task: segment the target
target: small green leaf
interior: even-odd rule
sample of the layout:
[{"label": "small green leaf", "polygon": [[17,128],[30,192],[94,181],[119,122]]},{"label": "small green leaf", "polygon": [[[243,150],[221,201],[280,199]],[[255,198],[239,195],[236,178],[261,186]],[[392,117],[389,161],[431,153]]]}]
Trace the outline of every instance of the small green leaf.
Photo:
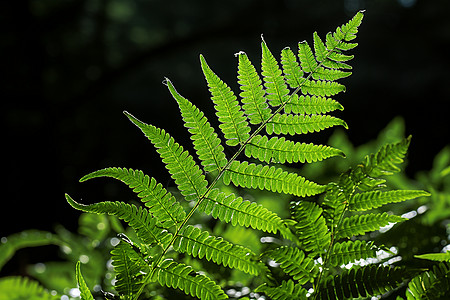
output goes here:
[{"label": "small green leaf", "polygon": [[93,296],[88,287],[81,273],[81,263],[79,260],[76,265],[76,276],[78,287],[80,291],[80,295],[82,300],[94,300]]}]

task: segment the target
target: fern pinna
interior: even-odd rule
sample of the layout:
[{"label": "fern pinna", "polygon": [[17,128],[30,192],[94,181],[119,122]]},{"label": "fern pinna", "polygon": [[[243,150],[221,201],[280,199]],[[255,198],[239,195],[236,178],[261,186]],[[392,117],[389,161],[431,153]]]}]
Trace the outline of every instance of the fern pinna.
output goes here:
[{"label": "fern pinna", "polygon": [[[340,273],[335,271],[341,266],[357,260],[376,256],[377,246],[372,243],[347,238],[377,229],[387,224],[404,220],[400,217],[385,214],[365,214],[346,216],[346,212],[368,210],[381,205],[427,195],[424,191],[382,191],[383,176],[397,170],[396,164],[402,161],[410,139],[383,148],[377,153],[368,157],[362,164],[342,175],[337,183],[322,184],[316,183],[282,167],[283,163],[316,162],[335,156],[344,156],[343,152],[329,146],[297,142],[284,137],[321,131],[334,126],[347,126],[343,120],[327,114],[344,107],[331,97],[345,90],[344,86],[336,81],[351,74],[348,62],[354,57],[345,53],[358,45],[353,42],[363,17],[361,10],[346,24],[327,34],[324,41],[314,32],[313,48],[305,41],[298,44],[297,56],[289,47],[282,50],[279,63],[263,39],[260,75],[244,51],[237,53],[238,66],[239,100],[229,86],[215,74],[201,55],[200,62],[218,118],[220,134],[217,134],[202,111],[179,93],[169,79],[164,80],[170,93],[178,104],[185,126],[191,135],[193,146],[200,164],[164,130],[143,122],[125,111],[126,117],[139,128],[155,147],[183,198],[189,205],[185,205],[153,178],[138,170],[119,168],[109,168],[97,171],[83,177],[81,181],[99,177],[111,177],[126,183],[137,195],[144,206],[120,202],[102,202],[90,205],[79,204],[66,194],[66,199],[75,208],[86,212],[114,215],[126,222],[136,233],[130,238],[123,236],[122,240],[111,253],[116,275],[116,291],[122,299],[137,299],[145,292],[151,294],[147,287],[155,284],[180,290],[189,295],[202,299],[227,299],[228,295],[222,286],[204,271],[177,259],[177,253],[247,273],[260,279],[263,283],[254,290],[263,293],[273,299],[342,298],[376,295],[396,286],[409,275],[401,269],[372,265]],[[272,249],[263,253],[256,253],[246,246],[234,244],[191,223],[194,214],[204,213],[219,221],[278,235],[283,240],[281,248],[274,243]],[[261,205],[219,188],[219,183],[238,187],[263,190],[291,195],[295,199],[292,203],[291,220],[285,220]],[[233,148],[234,154],[228,158],[223,147]],[[278,266],[275,271],[269,261],[277,262]],[[280,271],[286,274],[279,278]],[[314,200],[306,197],[317,196]]]}]

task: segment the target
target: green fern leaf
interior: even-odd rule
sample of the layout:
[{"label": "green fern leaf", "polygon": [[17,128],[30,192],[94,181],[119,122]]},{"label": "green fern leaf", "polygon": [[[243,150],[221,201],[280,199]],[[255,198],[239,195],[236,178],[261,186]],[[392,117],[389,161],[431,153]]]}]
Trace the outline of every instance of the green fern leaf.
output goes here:
[{"label": "green fern leaf", "polygon": [[428,192],[420,190],[395,190],[386,192],[378,191],[372,191],[355,194],[349,201],[349,210],[354,211],[360,211],[373,209],[389,203],[395,203],[404,201],[424,196],[431,196]]},{"label": "green fern leaf", "polygon": [[141,239],[143,243],[149,244],[156,244],[163,247],[168,245],[172,238],[172,234],[162,227],[160,223],[146,209],[121,202],[102,202],[89,205],[85,205],[75,202],[70,196],[66,194],[66,199],[73,208],[86,212],[101,214],[107,214],[114,215],[128,223],[136,232],[137,236]]},{"label": "green fern leaf", "polygon": [[321,96],[332,96],[344,91],[345,91],[345,86],[334,81],[307,80],[306,80],[304,84],[302,85],[301,90],[303,94],[307,94]]},{"label": "green fern leaf", "polygon": [[115,290],[125,299],[132,299],[133,295],[137,292],[142,282],[144,272],[148,272],[148,265],[139,254],[134,251],[130,244],[121,241],[111,252],[112,266],[113,264],[116,277]]},{"label": "green fern leaf", "polygon": [[377,177],[385,175],[390,175],[401,170],[397,165],[403,162],[403,158],[404,158],[406,154],[411,140],[411,136],[397,143],[393,144],[388,144],[382,147],[379,151],[374,154],[368,155],[365,159],[363,163],[363,170],[365,174],[370,177]]},{"label": "green fern leaf", "polygon": [[302,69],[305,73],[311,73],[315,71],[318,66],[318,64],[310,47],[309,44],[305,41],[302,42],[298,43],[298,55]]},{"label": "green fern leaf", "polygon": [[11,276],[0,278],[0,300],[23,300],[27,299],[36,300],[56,300],[61,298],[61,296],[53,295],[45,289],[36,281],[30,279],[26,277]]},{"label": "green fern leaf", "polygon": [[299,65],[293,52],[288,46],[282,50],[281,55],[281,62],[286,81],[291,88],[295,88],[300,87],[304,80],[303,77],[303,72]]},{"label": "green fern leaf", "polygon": [[238,225],[252,228],[266,232],[272,233],[283,232],[287,230],[281,218],[276,214],[270,211],[261,205],[254,202],[251,202],[246,200],[233,194],[227,194],[218,190],[220,189],[213,189],[198,207],[199,211],[203,212],[215,218],[227,223],[230,223],[234,226]]},{"label": "green fern leaf", "polygon": [[449,291],[450,291],[450,263],[446,262],[442,262],[437,265],[433,266],[433,270],[425,272],[415,277],[410,281],[408,285],[408,289],[406,295],[408,300],[422,299],[425,300],[439,299]]},{"label": "green fern leaf", "polygon": [[261,292],[265,294],[273,300],[307,300],[307,290],[303,288],[301,284],[296,284],[291,280],[286,281],[282,281],[281,285],[275,287],[269,286],[265,284],[260,285],[254,292]]},{"label": "green fern leaf", "polygon": [[430,253],[419,255],[414,255],[415,258],[424,259],[442,262],[445,261],[450,263],[450,251],[448,251],[444,253]]},{"label": "green fern leaf", "polygon": [[266,130],[269,135],[274,133],[278,135],[280,134],[289,135],[303,134],[322,131],[327,128],[340,125],[346,128],[348,127],[346,123],[342,120],[338,118],[332,116],[326,115],[302,115],[280,114],[276,114],[270,122],[266,125]]},{"label": "green fern leaf", "polygon": [[222,131],[227,141],[226,140],[227,145],[234,146],[244,143],[249,137],[250,128],[242,110],[241,109],[236,97],[228,86],[211,70],[203,56],[200,56],[201,64],[202,69],[212,95],[212,101],[214,102],[219,122],[223,123],[219,127]]},{"label": "green fern leaf", "polygon": [[158,266],[152,276],[152,280],[158,282],[163,286],[169,287],[182,290],[186,294],[204,300],[219,300],[228,298],[221,288],[209,278],[202,274],[195,274],[195,273],[192,267],[176,262],[170,259],[166,259]]},{"label": "green fern leaf", "polygon": [[318,61],[321,62],[325,60],[328,55],[328,51],[325,45],[317,33],[318,32],[314,32],[313,34],[313,38],[314,44],[315,55]]},{"label": "green fern leaf", "polygon": [[242,100],[244,112],[248,117],[251,124],[259,124],[269,119],[271,115],[271,111],[267,104],[261,80],[255,68],[251,63],[247,56],[244,52],[238,52],[238,83],[240,86],[241,91],[240,96]]},{"label": "green fern leaf", "polygon": [[327,250],[331,242],[331,236],[323,216],[323,209],[314,203],[306,201],[298,201],[300,202],[293,203],[291,207],[292,215],[297,224],[295,224],[296,232],[305,250],[321,254]]},{"label": "green fern leaf", "polygon": [[314,260],[309,257],[307,257],[305,253],[297,248],[290,247],[286,246],[283,246],[270,251],[266,255],[275,261],[283,271],[301,284],[304,284],[312,280],[319,272],[318,265],[315,264]]},{"label": "green fern leaf", "polygon": [[343,299],[363,297],[374,296],[383,294],[397,287],[406,279],[410,277],[410,273],[403,268],[396,267],[392,268],[388,266],[383,266],[369,265],[358,268],[353,268],[335,276],[327,280],[318,291],[318,299]]},{"label": "green fern leaf", "polygon": [[295,114],[310,114],[308,115],[317,114],[321,114],[331,112],[337,110],[344,110],[343,106],[338,102],[330,98],[305,95],[298,96],[296,93],[292,98],[286,105],[284,109],[287,114],[291,112]]},{"label": "green fern leaf", "polygon": [[389,223],[393,223],[402,222],[407,219],[394,215],[390,215],[384,211],[383,213],[360,215],[356,215],[343,219],[342,223],[337,230],[335,234],[335,239],[348,238],[353,236],[362,235],[368,232],[379,230],[381,227],[389,225]]},{"label": "green fern leaf", "polygon": [[170,92],[178,104],[184,121],[184,126],[188,128],[190,133],[192,134],[191,138],[193,141],[196,152],[206,172],[212,172],[216,170],[221,171],[227,163],[227,160],[223,151],[224,150],[220,140],[214,131],[207,119],[201,111],[176,91],[170,80],[166,79],[166,83]]},{"label": "green fern leaf", "polygon": [[320,161],[331,157],[338,156],[345,157],[344,153],[340,150],[329,146],[309,144],[290,141],[283,138],[273,137],[269,140],[267,136],[255,135],[248,144],[244,152],[247,157],[251,158],[255,158],[263,162],[270,163],[283,163],[287,162],[292,163],[300,162],[303,163],[308,162],[308,163]]},{"label": "green fern leaf", "polygon": [[332,266],[339,266],[347,264],[355,261],[361,259],[365,259],[369,258],[376,257],[376,252],[377,248],[372,243],[368,243],[360,240],[354,241],[348,241],[340,243],[335,243],[330,253],[329,261]]},{"label": "green fern leaf", "polygon": [[264,83],[266,90],[266,98],[268,99],[271,106],[278,106],[287,101],[289,91],[281,71],[276,60],[270,51],[266,44],[264,39],[261,44],[262,50],[262,60],[261,64],[262,72]]},{"label": "green fern leaf", "polygon": [[130,120],[141,130],[158,150],[157,150],[175,182],[177,184],[178,188],[187,201],[194,200],[199,200],[206,192],[208,183],[206,180],[204,175],[192,157],[188,152],[184,150],[182,146],[175,142],[173,138],[163,130],[142,122],[137,119],[128,113],[125,113]]},{"label": "green fern leaf", "polygon": [[87,285],[81,273],[81,264],[79,260],[76,264],[76,276],[78,287],[80,291],[80,294],[81,300],[94,300],[94,298]]},{"label": "green fern leaf", "polygon": [[180,204],[176,200],[174,196],[170,193],[159,183],[157,183],[155,179],[145,175],[142,171],[123,168],[107,168],[93,172],[83,177],[80,181],[80,183],[93,178],[104,177],[110,177],[121,181],[128,185],[138,196],[152,214],[156,217],[163,227],[169,229],[174,225],[177,229],[179,225],[185,218],[185,212]]},{"label": "green fern leaf", "polygon": [[274,192],[289,194],[301,197],[314,195],[321,193],[325,190],[325,186],[309,181],[302,177],[294,173],[290,173],[274,166],[251,164],[245,161],[243,162],[233,161],[223,176],[223,180],[226,185],[230,184],[232,182],[234,185],[246,188],[257,188]]},{"label": "green fern leaf", "polygon": [[26,230],[19,233],[16,233],[6,237],[6,242],[0,243],[0,270],[14,255],[18,250],[29,247],[33,247],[49,245],[61,245],[64,243],[58,237],[50,232],[37,230]]},{"label": "green fern leaf", "polygon": [[244,247],[232,244],[220,238],[210,236],[207,231],[203,231],[198,228],[189,225],[183,228],[178,234],[173,245],[175,251],[188,254],[201,259],[205,258],[209,261],[213,261],[214,263],[223,265],[232,269],[237,269],[253,275],[258,275],[264,265],[256,261],[254,252]]},{"label": "green fern leaf", "polygon": [[[337,28],[335,33],[333,35],[337,44],[336,43],[336,47],[341,47],[345,46],[345,45],[344,41],[348,42],[356,38],[356,35],[358,31],[358,29],[361,24],[363,17],[363,15],[364,11],[359,11],[351,20],[345,24]],[[346,48],[340,48],[338,49],[345,50],[347,49]],[[331,48],[329,45],[326,47]]]}]

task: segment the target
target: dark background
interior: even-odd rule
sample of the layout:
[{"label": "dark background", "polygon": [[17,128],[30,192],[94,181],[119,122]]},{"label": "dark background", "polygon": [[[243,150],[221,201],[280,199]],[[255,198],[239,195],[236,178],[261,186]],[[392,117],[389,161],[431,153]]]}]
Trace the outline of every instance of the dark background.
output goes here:
[{"label": "dark background", "polygon": [[347,87],[347,92],[336,97],[347,108],[338,115],[349,124],[348,134],[355,145],[370,141],[394,116],[401,115],[406,119],[407,133],[414,135],[410,151],[408,173],[430,169],[433,156],[449,142],[448,105],[450,90],[449,78],[450,4],[449,0],[372,0],[285,1],[252,0],[214,1],[64,0],[18,1],[3,1],[0,5],[1,29],[1,90],[3,142],[3,170],[0,237],[29,228],[51,230],[56,223],[75,230],[79,214],[66,203],[63,193],[68,193],[77,200],[86,203],[108,200],[127,200],[134,195],[118,181],[100,179],[84,183],[77,182],[83,175],[101,168],[113,166],[141,169],[165,185],[172,185],[155,151],[138,129],[127,120],[122,111],[126,110],[145,122],[167,129],[181,144],[190,147],[176,104],[162,83],[165,76],[171,79],[179,92],[203,110],[215,125],[212,108],[199,63],[199,53],[204,54],[213,70],[237,92],[236,59],[233,54],[241,50],[246,52],[255,65],[259,66],[261,33],[277,58],[284,45],[296,49],[296,43],[305,39],[311,42],[315,29],[322,36],[349,20],[359,9],[367,9],[357,40],[360,46],[354,51],[353,75],[342,81]]}]

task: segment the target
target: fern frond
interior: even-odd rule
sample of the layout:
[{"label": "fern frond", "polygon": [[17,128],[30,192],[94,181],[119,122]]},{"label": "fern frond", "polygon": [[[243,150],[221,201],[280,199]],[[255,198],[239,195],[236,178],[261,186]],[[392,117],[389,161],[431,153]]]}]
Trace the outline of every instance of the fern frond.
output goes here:
[{"label": "fern frond", "polygon": [[314,260],[306,256],[305,253],[297,248],[287,246],[283,246],[270,251],[266,255],[272,259],[277,263],[281,265],[279,266],[283,271],[301,284],[304,284],[312,280],[319,272],[318,265],[315,264]]},{"label": "fern frond", "polygon": [[314,203],[306,201],[300,201],[291,205],[292,216],[297,223],[295,225],[296,232],[305,250],[320,254],[327,250],[331,242],[331,236],[323,216],[323,209]]},{"label": "fern frond", "polygon": [[309,45],[306,41],[303,41],[298,43],[298,55],[302,69],[305,73],[310,73],[314,71],[315,71],[318,66],[318,64],[315,58],[310,46]]},{"label": "fern frond", "polygon": [[204,300],[219,300],[228,298],[222,289],[216,283],[206,276],[202,274],[196,274],[192,267],[174,261],[170,259],[166,259],[156,268],[151,280],[159,282],[163,286],[169,287],[182,290],[186,294]]},{"label": "fern frond", "polygon": [[256,70],[244,52],[238,52],[238,83],[240,86],[241,91],[240,96],[242,99],[244,113],[249,117],[250,124],[259,124],[265,121],[270,117],[272,113],[266,101],[265,96],[261,80]]},{"label": "fern frond", "polygon": [[292,163],[300,162],[303,163],[308,162],[308,163],[320,161],[335,156],[345,156],[341,150],[328,146],[303,143],[287,140],[283,137],[280,138],[276,137],[268,138],[267,136],[255,135],[247,145],[244,154],[250,158],[255,158],[263,162],[270,163],[283,163],[287,162]]},{"label": "fern frond", "polygon": [[61,298],[61,296],[53,295],[45,289],[36,281],[30,279],[26,277],[12,276],[0,278],[0,299],[5,300],[21,300],[25,299],[40,300],[56,300]]},{"label": "fern frond", "polygon": [[15,252],[23,248],[50,245],[61,245],[65,243],[57,236],[48,231],[32,230],[26,230],[19,233],[16,233],[6,237],[6,242],[0,243],[0,269],[14,256]]},{"label": "fern frond", "polygon": [[102,202],[89,205],[85,205],[75,202],[70,196],[66,194],[66,201],[74,208],[85,212],[114,215],[128,223],[136,232],[137,236],[141,239],[143,243],[150,244],[156,244],[163,247],[168,245],[172,238],[172,234],[162,227],[158,220],[151,215],[145,208],[139,207],[121,202]]},{"label": "fern frond", "polygon": [[411,140],[411,136],[397,143],[393,144],[388,144],[384,146],[378,151],[374,154],[366,156],[364,161],[362,165],[364,173],[371,177],[377,177],[386,175],[390,175],[401,170],[397,165],[403,162],[403,160],[406,155]]},{"label": "fern frond", "polygon": [[384,192],[376,190],[377,191],[372,191],[355,194],[349,201],[349,210],[354,211],[360,211],[373,209],[389,203],[395,203],[404,201],[424,196],[430,196],[430,193],[420,190],[400,190],[386,191]]},{"label": "fern frond", "polygon": [[304,84],[301,86],[301,90],[303,94],[307,94],[321,96],[332,96],[344,91],[345,91],[345,86],[334,81],[309,80],[306,80]]},{"label": "fern frond", "polygon": [[216,114],[220,123],[223,123],[219,127],[225,136],[227,145],[234,146],[244,143],[249,137],[250,128],[246,118],[234,94],[228,86],[211,70],[203,56],[201,55],[200,57],[202,69],[207,82],[212,96],[211,100],[215,103]]},{"label": "fern frond", "polygon": [[245,161],[243,162],[233,161],[222,177],[226,186],[232,182],[234,185],[246,188],[257,188],[274,192],[289,194],[301,197],[314,195],[321,193],[325,190],[325,186],[309,181],[302,177],[294,173],[290,173],[274,166],[251,164]]},{"label": "fern frond", "polygon": [[354,215],[348,218],[344,218],[341,224],[335,233],[335,239],[348,238],[354,236],[360,235],[380,229],[381,227],[389,225],[389,223],[393,223],[402,222],[408,219],[406,219],[395,215],[390,215],[385,212],[381,213],[373,214],[358,215]]},{"label": "fern frond", "polygon": [[78,288],[80,290],[80,294],[81,300],[94,300],[94,298],[87,285],[82,275],[81,270],[81,263],[79,260],[76,264],[76,276]]},{"label": "fern frond", "polygon": [[129,244],[122,241],[112,249],[111,254],[112,263],[116,276],[115,290],[125,299],[132,299],[132,297],[138,290],[141,283],[142,285],[143,274],[148,272],[148,265],[139,254],[134,251],[130,244]]},{"label": "fern frond", "polygon": [[130,114],[125,112],[128,118],[141,130],[157,149],[157,151],[160,155],[168,170],[178,187],[178,188],[187,201],[200,199],[206,191],[208,183],[203,173],[195,162],[191,155],[189,155],[188,151],[184,151],[183,147],[174,141],[172,137],[162,129],[157,128],[151,125],[142,122]]},{"label": "fern frond", "polygon": [[155,179],[150,177],[139,170],[128,169],[124,168],[106,168],[101,170],[95,171],[81,178],[80,183],[93,178],[104,177],[110,177],[121,181],[133,189],[133,190],[152,214],[156,217],[163,227],[169,229],[173,226],[177,228],[184,219],[186,214],[182,206],[177,201],[174,196],[170,193],[159,183]]},{"label": "fern frond", "polygon": [[369,258],[376,257],[376,253],[377,247],[374,246],[373,243],[369,243],[359,240],[354,241],[348,241],[340,243],[335,243],[332,248],[329,258],[329,261],[332,266],[339,266],[347,264],[355,261],[361,259],[365,259]]},{"label": "fern frond", "polygon": [[447,252],[443,253],[430,253],[419,255],[414,255],[415,258],[431,260],[440,262],[444,262],[445,261],[450,263],[450,252],[448,249]]},{"label": "fern frond", "polygon": [[450,289],[450,263],[446,262],[442,262],[437,265],[435,265],[431,271],[427,271],[413,278],[409,283],[407,293],[406,291],[407,300],[424,299],[422,300],[441,299],[440,297],[446,294]]},{"label": "fern frond", "polygon": [[256,260],[255,255],[252,251],[244,247],[227,242],[223,238],[210,236],[207,231],[203,231],[193,226],[190,225],[183,228],[178,234],[173,245],[175,251],[188,254],[194,257],[204,258],[217,264],[233,269],[237,269],[253,275],[258,275],[264,266]]},{"label": "fern frond", "polygon": [[304,79],[302,78],[304,74],[297,61],[295,55],[292,50],[288,46],[282,50],[281,55],[281,62],[286,81],[291,88],[295,88],[299,87],[302,83]]},{"label": "fern frond", "polygon": [[344,109],[342,105],[334,99],[323,97],[304,95],[298,96],[296,93],[289,102],[285,105],[284,109],[285,113],[304,114],[314,115],[315,114],[322,114],[330,112],[337,110],[342,110]]},{"label": "fern frond", "polygon": [[277,300],[307,300],[307,290],[303,288],[301,284],[296,284],[291,280],[287,281],[283,281],[280,286],[273,287],[266,284],[261,285],[255,289],[255,292],[261,292],[267,295],[270,299]]},{"label": "fern frond", "polygon": [[262,60],[261,64],[262,74],[266,91],[266,97],[269,101],[270,105],[275,107],[280,105],[286,101],[289,93],[285,80],[279,67],[277,61],[270,51],[263,39],[261,44],[262,50]]},{"label": "fern frond", "polygon": [[266,130],[267,134],[287,134],[291,135],[311,133],[314,132],[318,132],[331,127],[340,125],[346,128],[348,128],[347,124],[342,120],[336,117],[331,116],[327,115],[303,115],[281,114],[277,114],[267,123]]},{"label": "fern frond", "polygon": [[176,91],[171,81],[166,78],[165,80],[170,92],[178,104],[184,121],[184,125],[192,135],[191,138],[193,141],[194,147],[203,167],[206,172],[212,172],[216,170],[221,171],[227,163],[227,160],[223,151],[224,149],[219,138],[203,113],[196,107]]},{"label": "fern frond", "polygon": [[245,200],[244,199],[233,194],[227,194],[218,190],[220,189],[213,189],[198,207],[199,211],[203,212],[215,218],[227,223],[230,223],[234,226],[238,225],[248,227],[270,233],[284,232],[286,228],[282,220],[278,215],[259,204]]},{"label": "fern frond", "polygon": [[397,287],[406,279],[410,277],[410,273],[403,268],[384,266],[368,265],[358,268],[353,267],[353,268],[335,276],[329,279],[324,283],[322,288],[317,291],[318,295],[318,299],[345,299],[380,295]]}]

